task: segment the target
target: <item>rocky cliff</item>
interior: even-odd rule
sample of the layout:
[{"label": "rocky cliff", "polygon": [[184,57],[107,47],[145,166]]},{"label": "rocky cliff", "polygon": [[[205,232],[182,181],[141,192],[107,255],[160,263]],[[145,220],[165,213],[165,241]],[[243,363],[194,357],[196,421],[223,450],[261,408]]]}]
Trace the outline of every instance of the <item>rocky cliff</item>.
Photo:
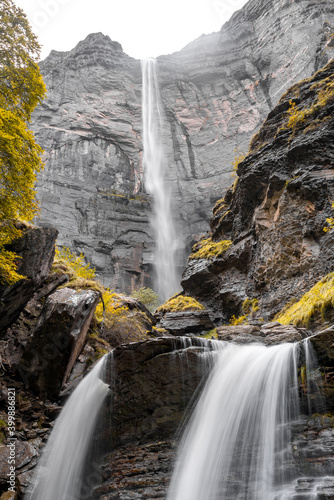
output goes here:
[{"label": "rocky cliff", "polygon": [[[52,52],[40,65],[49,96],[34,113],[32,126],[38,141],[45,150],[46,167],[39,180],[38,191],[42,205],[41,223],[50,222],[59,230],[59,243],[84,252],[97,269],[106,284],[127,291],[144,284],[151,285],[153,237],[149,222],[152,204],[143,187],[141,121],[141,63],[127,56],[119,44],[100,34],[89,35],[69,53]],[[184,239],[180,255],[180,269],[190,247],[206,229],[212,206],[230,184],[233,158],[246,151],[249,140],[278,100],[282,92],[296,81],[309,76],[329,60],[333,51],[331,38],[334,8],[332,2],[321,0],[250,0],[218,33],[202,36],[179,52],[158,58],[158,69],[165,116],[163,137],[168,163],[167,180],[173,192],[174,215],[178,230]]]},{"label": "rocky cliff", "polygon": [[[290,301],[299,299],[312,287],[314,299],[326,301],[313,287],[324,277],[323,283],[328,282],[327,289],[331,290],[331,274],[334,270],[333,231],[325,231],[328,218],[332,217],[332,204],[334,197],[333,148],[334,64],[333,59],[323,70],[293,86],[283,95],[278,104],[269,114],[263,126],[251,141],[249,154],[238,165],[236,183],[215,206],[209,234],[194,249],[183,275],[182,284],[185,291],[213,310],[217,318],[225,322],[230,321],[233,316],[240,316],[247,304],[256,303],[256,316],[265,320],[271,318]],[[212,250],[215,246],[224,248],[220,253],[215,255]]]}]

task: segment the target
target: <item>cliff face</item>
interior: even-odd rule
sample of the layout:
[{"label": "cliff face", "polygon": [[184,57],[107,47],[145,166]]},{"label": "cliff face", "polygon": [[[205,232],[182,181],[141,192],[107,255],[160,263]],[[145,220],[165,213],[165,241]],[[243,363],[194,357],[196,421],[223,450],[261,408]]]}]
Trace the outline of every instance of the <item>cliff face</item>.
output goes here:
[{"label": "cliff face", "polygon": [[[41,220],[54,224],[60,232],[58,242],[84,252],[103,277],[105,284],[128,291],[139,285],[150,285],[153,237],[149,222],[151,203],[143,188],[141,120],[141,63],[127,56],[119,44],[100,34],[89,36],[69,53],[53,53],[40,65],[48,90],[48,97],[34,114],[32,126],[38,141],[45,150],[46,167],[39,180],[38,192],[42,205]],[[329,38],[334,10],[333,3],[323,0],[251,0],[219,32],[201,37],[176,54],[158,57],[158,69],[165,114],[164,143],[168,162],[167,181],[172,188],[174,214],[179,233],[183,235],[186,252],[206,229],[212,206],[231,183],[232,162],[237,153],[245,152],[250,138],[258,128],[283,91],[296,81],[309,76],[330,59],[333,50]]]},{"label": "cliff face", "polygon": [[292,299],[298,299],[324,276],[334,271],[333,231],[324,231],[326,220],[333,215],[334,184],[333,161],[334,60],[323,69],[317,72],[314,76],[291,87],[282,97],[250,144],[250,154],[238,165],[236,183],[216,205],[211,223],[211,232],[208,241],[216,242],[229,241],[228,249],[218,256],[208,255],[198,259],[196,253],[191,256],[183,276],[182,284],[185,291],[213,309],[218,317],[224,321],[230,320],[232,315],[240,315],[245,300],[258,300],[259,314],[265,319],[270,318]]}]

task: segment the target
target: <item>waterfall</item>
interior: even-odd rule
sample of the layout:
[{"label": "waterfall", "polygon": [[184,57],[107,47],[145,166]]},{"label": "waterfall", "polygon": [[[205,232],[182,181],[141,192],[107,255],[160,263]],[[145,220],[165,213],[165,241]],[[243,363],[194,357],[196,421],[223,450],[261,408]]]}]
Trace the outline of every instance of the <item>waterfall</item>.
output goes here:
[{"label": "waterfall", "polygon": [[290,478],[287,464],[291,459],[288,446],[290,430],[289,424],[298,414],[298,393],[297,366],[298,344],[286,344],[270,347],[259,345],[235,345],[226,343],[224,348],[216,353],[216,362],[184,434],[181,442],[176,465],[169,490],[167,500],[284,500],[290,498],[284,486]]},{"label": "waterfall", "polygon": [[97,418],[103,402],[109,390],[108,386],[98,377],[102,375],[107,354],[97,364],[93,369],[80,383],[67,401],[56,422],[40,460],[35,474],[32,481],[32,488],[25,497],[25,500],[77,500],[81,498],[82,476],[86,459],[92,439]]},{"label": "waterfall", "polygon": [[155,59],[150,58],[142,61],[142,108],[143,130],[143,162],[145,186],[148,193],[152,195],[153,201],[153,213],[151,221],[155,237],[154,265],[155,269],[155,287],[161,301],[165,300],[178,290],[179,286],[176,267],[176,252],[178,244],[172,216],[171,203],[171,195],[164,178],[167,166],[164,152],[162,136],[163,130],[162,107]]}]

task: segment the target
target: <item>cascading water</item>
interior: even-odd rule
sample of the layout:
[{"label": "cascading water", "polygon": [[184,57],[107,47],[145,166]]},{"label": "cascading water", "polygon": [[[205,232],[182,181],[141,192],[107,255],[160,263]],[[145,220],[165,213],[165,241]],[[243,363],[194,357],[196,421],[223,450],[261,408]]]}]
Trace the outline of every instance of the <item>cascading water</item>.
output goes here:
[{"label": "cascading water", "polygon": [[82,476],[87,455],[92,439],[98,415],[109,389],[107,385],[100,378],[103,373],[106,356],[104,356],[88,375],[82,380],[66,403],[56,423],[44,450],[33,479],[31,490],[25,495],[25,500],[77,500],[81,498]]},{"label": "cascading water", "polygon": [[298,344],[285,344],[268,348],[261,345],[240,345],[226,344],[224,348],[216,353],[217,360],[189,423],[181,444],[177,462],[168,494],[167,500],[283,500],[291,498],[285,486],[290,479],[287,464],[290,459],[288,445],[290,429],[289,424],[298,414],[298,397],[297,364]]},{"label": "cascading water", "polygon": [[176,252],[178,245],[178,240],[174,226],[171,207],[171,197],[164,178],[167,165],[163,147],[162,135],[163,125],[161,100],[157,76],[156,59],[150,58],[142,61],[142,107],[143,129],[143,161],[145,185],[147,192],[153,196],[153,214],[151,222],[154,230],[156,247],[154,256],[155,274],[155,287],[161,301],[165,300],[178,290],[179,286],[176,264]]}]

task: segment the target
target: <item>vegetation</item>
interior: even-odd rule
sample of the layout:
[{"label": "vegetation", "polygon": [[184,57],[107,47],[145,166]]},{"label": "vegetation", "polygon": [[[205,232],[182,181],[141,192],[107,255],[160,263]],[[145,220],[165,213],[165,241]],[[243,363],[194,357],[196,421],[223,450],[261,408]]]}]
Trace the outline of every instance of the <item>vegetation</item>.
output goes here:
[{"label": "vegetation", "polygon": [[259,310],[258,301],[256,298],[252,299],[247,298],[243,303],[242,306],[242,315],[238,317],[237,318],[233,315],[230,320],[230,325],[234,326],[242,324],[248,324],[248,320],[254,318],[255,313]]},{"label": "vegetation", "polygon": [[231,246],[232,242],[231,240],[225,240],[214,242],[211,237],[201,240],[193,246],[192,251],[189,257],[189,260],[201,259],[205,259],[209,260],[217,257],[221,257],[228,249]]},{"label": "vegetation", "polygon": [[309,326],[311,322],[320,319],[321,321],[325,320],[334,309],[334,273],[330,273],[321,280],[313,287],[297,302],[283,309],[275,318],[275,320],[283,324],[293,324],[297,326]]},{"label": "vegetation", "polygon": [[[322,229],[326,232],[327,232],[333,229],[334,227],[334,217],[331,217],[326,219],[327,226]],[[332,208],[334,209],[334,201],[332,204]]]},{"label": "vegetation", "polygon": [[103,287],[95,280],[96,274],[95,268],[91,268],[90,263],[86,264],[84,255],[82,252],[79,256],[74,253],[67,247],[61,248],[56,246],[55,253],[54,264],[53,262],[52,272],[56,273],[67,274],[70,280],[66,284],[67,287],[74,288],[91,288],[98,289],[102,294]]},{"label": "vegetation", "polygon": [[157,312],[163,312],[161,313],[171,312],[192,311],[205,310],[204,306],[197,301],[197,300],[192,297],[186,296],[179,294],[173,296],[167,301],[159,307],[158,306]]},{"label": "vegetation", "polygon": [[19,8],[15,6],[12,0],[2,0],[0,16],[0,172],[0,283],[11,284],[25,277],[17,273],[18,258],[16,254],[8,249],[8,245],[21,235],[21,227],[15,222],[20,219],[31,221],[37,212],[34,187],[37,172],[42,168],[41,154],[43,150],[36,144],[33,134],[26,128],[32,112],[44,97],[46,91],[37,62],[39,57],[40,49],[37,39],[32,32],[24,12]]},{"label": "vegetation", "polygon": [[215,328],[209,331],[204,335],[201,335],[201,338],[212,339],[212,338],[217,339],[218,339],[217,329]]},{"label": "vegetation", "polygon": [[147,287],[143,287],[138,290],[133,292],[131,295],[139,300],[145,305],[148,310],[152,313],[156,310],[160,303],[159,298],[159,297],[151,288]]}]

